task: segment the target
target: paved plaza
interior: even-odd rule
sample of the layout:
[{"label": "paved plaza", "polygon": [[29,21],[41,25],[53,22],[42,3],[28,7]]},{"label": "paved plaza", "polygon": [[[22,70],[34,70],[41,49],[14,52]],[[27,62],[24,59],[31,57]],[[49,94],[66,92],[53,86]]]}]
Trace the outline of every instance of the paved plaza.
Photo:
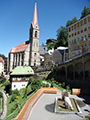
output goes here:
[{"label": "paved plaza", "polygon": [[[72,97],[76,99],[81,109],[82,113],[83,114],[77,113],[79,114],[66,114],[54,113],[54,105],[55,97],[59,96],[61,95],[61,91],[58,90],[57,94],[43,94],[37,102],[33,108],[28,118],[28,120],[80,120],[84,119],[84,116],[89,114],[90,112],[90,97],[86,96],[82,97],[79,97],[75,95],[70,95],[70,97]],[[85,100],[86,97],[86,102]]]}]

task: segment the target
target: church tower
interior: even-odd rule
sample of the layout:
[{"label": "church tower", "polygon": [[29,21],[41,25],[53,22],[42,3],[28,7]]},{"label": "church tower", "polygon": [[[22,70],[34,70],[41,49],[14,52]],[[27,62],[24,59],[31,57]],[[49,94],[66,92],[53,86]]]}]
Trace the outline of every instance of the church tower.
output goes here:
[{"label": "church tower", "polygon": [[30,46],[30,58],[29,65],[32,66],[39,66],[40,64],[40,60],[39,47],[39,31],[40,31],[38,23],[37,12],[37,3],[35,0],[35,5],[33,17],[29,32],[29,36]]}]

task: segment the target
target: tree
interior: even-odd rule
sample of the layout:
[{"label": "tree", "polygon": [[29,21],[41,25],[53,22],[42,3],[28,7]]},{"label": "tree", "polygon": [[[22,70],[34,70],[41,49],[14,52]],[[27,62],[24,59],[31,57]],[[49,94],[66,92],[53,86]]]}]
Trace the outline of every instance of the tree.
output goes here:
[{"label": "tree", "polygon": [[32,82],[31,87],[31,88],[33,91],[41,87],[42,85],[42,81],[38,79],[36,79]]},{"label": "tree", "polygon": [[57,31],[57,42],[56,42],[54,47],[55,49],[59,46],[63,46],[67,47],[68,45],[68,31],[67,27],[61,26]]},{"label": "tree", "polygon": [[77,18],[75,16],[72,20],[68,20],[66,24],[66,28],[67,27],[76,22],[77,20]]},{"label": "tree", "polygon": [[49,43],[47,47],[49,51],[51,49],[54,48],[55,44],[56,43],[50,43],[50,45]]},{"label": "tree", "polygon": [[5,59],[5,55],[4,54],[0,54],[0,58],[1,56],[4,60]]},{"label": "tree", "polygon": [[90,14],[90,8],[85,6],[84,7],[84,8],[82,12],[81,13],[81,18],[85,17],[86,15]]}]

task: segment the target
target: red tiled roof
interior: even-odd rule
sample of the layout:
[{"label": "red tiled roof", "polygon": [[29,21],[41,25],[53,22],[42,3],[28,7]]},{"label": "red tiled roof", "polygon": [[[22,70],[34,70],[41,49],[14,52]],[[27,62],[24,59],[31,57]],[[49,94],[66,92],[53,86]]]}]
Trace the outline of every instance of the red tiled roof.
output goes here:
[{"label": "red tiled roof", "polygon": [[2,57],[0,57],[0,62],[4,63],[4,61]]},{"label": "red tiled roof", "polygon": [[26,42],[23,42],[19,45],[14,48],[13,47],[9,53],[13,53],[22,52],[26,49],[29,43],[29,41],[24,41]]}]

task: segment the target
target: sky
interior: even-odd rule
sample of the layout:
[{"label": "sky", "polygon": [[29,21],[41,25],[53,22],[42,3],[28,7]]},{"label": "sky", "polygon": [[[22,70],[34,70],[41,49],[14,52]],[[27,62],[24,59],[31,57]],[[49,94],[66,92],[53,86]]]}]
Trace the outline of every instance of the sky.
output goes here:
[{"label": "sky", "polygon": [[[35,0],[0,0],[0,54],[4,54],[7,57],[10,50],[14,47],[18,45],[22,42],[29,40],[29,29],[32,21],[34,9],[35,4]],[[43,42],[45,44],[47,39],[52,38],[57,39],[57,32],[56,32],[60,27],[61,26],[65,26],[68,20],[72,20],[75,16],[79,20],[81,16],[81,12],[83,11],[84,7],[85,6],[90,8],[90,0],[37,0],[37,8],[38,22],[40,30],[39,43],[40,47],[41,46]]]}]

